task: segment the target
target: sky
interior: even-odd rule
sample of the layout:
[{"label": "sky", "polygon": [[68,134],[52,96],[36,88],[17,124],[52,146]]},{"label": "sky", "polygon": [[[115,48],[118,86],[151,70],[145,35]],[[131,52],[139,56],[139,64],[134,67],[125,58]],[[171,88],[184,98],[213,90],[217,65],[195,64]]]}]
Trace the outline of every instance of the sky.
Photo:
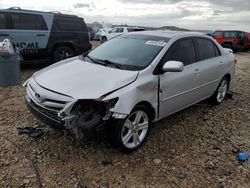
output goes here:
[{"label": "sky", "polygon": [[91,23],[95,21],[116,24],[123,24],[143,26],[151,26],[155,27],[164,26],[175,26],[190,29],[215,30],[220,29],[233,29],[242,30],[250,32],[250,0],[221,0],[223,1],[215,0],[18,0],[0,0],[0,9],[16,6],[26,9],[49,11],[58,11],[69,14],[74,14],[84,18],[87,23]]}]

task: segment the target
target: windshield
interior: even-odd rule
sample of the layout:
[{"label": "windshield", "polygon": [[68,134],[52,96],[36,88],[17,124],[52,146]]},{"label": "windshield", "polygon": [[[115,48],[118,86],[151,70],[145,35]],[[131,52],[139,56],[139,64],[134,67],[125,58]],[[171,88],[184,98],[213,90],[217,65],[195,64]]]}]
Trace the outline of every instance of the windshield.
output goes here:
[{"label": "windshield", "polygon": [[136,35],[122,35],[104,43],[89,53],[87,57],[92,60],[100,61],[108,63],[116,64],[123,67],[123,69],[132,70],[141,70],[148,66],[158,54],[166,44],[170,40],[167,38],[144,35]]}]

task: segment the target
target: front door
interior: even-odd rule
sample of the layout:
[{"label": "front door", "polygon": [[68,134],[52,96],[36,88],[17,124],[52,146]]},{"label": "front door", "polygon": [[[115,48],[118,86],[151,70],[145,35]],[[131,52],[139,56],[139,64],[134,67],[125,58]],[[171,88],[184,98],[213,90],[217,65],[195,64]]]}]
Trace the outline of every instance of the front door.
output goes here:
[{"label": "front door", "polygon": [[175,42],[170,48],[163,59],[163,63],[171,60],[183,62],[184,66],[184,70],[181,72],[168,72],[164,74],[160,75],[160,108],[159,117],[160,119],[178,111],[184,108],[193,104],[199,100],[198,93],[197,89],[199,85],[199,65],[196,61],[196,56],[193,39],[191,38],[185,38],[187,39],[182,39]]}]

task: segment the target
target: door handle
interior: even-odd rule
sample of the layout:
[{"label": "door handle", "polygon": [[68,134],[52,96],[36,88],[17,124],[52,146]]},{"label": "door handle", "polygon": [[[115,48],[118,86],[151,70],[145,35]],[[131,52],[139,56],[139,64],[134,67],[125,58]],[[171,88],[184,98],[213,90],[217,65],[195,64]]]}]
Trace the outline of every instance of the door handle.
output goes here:
[{"label": "door handle", "polygon": [[45,36],[45,34],[37,34],[38,38],[39,37]]},{"label": "door handle", "polygon": [[0,34],[0,36],[9,36],[9,34]]}]

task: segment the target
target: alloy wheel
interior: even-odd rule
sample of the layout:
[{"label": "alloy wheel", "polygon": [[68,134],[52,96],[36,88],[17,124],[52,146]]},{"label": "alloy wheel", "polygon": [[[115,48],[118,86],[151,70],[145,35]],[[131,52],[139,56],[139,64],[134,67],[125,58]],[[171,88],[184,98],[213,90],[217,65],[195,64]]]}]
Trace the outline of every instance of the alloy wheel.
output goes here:
[{"label": "alloy wheel", "polygon": [[122,129],[121,136],[123,145],[126,147],[131,149],[136,147],[141,144],[144,140],[147,134],[149,127],[149,119],[148,114],[141,110],[137,110],[139,111],[135,111],[129,115],[129,116],[126,120]]}]

